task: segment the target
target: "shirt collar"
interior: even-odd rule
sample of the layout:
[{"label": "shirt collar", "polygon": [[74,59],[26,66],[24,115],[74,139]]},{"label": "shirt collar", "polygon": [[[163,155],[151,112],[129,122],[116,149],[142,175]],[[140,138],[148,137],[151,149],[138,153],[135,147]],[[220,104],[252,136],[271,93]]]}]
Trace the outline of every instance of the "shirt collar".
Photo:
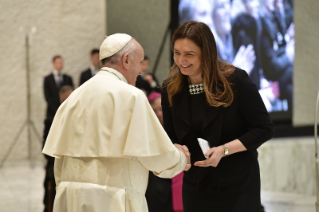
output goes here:
[{"label": "shirt collar", "polygon": [[93,76],[96,74],[99,68],[95,68],[95,65],[94,67],[92,63],[90,66],[90,69]]},{"label": "shirt collar", "polygon": [[114,69],[109,67],[103,67],[102,66],[101,71],[105,71],[115,75],[115,77],[116,75],[119,80],[120,78],[120,80],[125,82],[128,83],[126,79],[121,73]]},{"label": "shirt collar", "polygon": [[[59,72],[58,71],[54,69],[53,72],[54,75],[57,76],[59,75]],[[61,75],[62,75],[61,71],[60,74]]]}]

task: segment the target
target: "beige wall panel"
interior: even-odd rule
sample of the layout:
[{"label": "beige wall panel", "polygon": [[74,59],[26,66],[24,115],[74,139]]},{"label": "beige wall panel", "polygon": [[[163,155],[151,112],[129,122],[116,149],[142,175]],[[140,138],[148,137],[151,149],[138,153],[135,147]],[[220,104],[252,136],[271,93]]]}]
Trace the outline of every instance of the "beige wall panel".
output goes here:
[{"label": "beige wall panel", "polygon": [[[43,123],[46,106],[44,99],[43,88],[43,77],[49,74],[52,70],[51,60],[54,55],[59,54],[65,59],[64,72],[72,76],[76,87],[78,86],[79,76],[81,71],[88,67],[89,63],[89,53],[92,48],[99,47],[106,33],[106,0],[95,0],[91,1],[79,0],[68,1],[66,0],[17,0],[13,1],[9,0],[2,0],[0,4],[1,10],[0,16],[1,40],[0,47],[2,56],[0,59],[1,68],[0,75],[0,111],[1,115],[0,120],[0,160],[4,157],[20,128],[26,120],[27,113],[26,106],[26,86],[25,33],[30,33],[30,51],[31,117],[42,138],[43,130]],[[24,159],[28,157],[28,149],[27,130],[25,128],[9,156],[8,160],[20,159]],[[32,133],[32,157],[37,158],[42,158],[41,150],[42,145]],[[31,31],[32,27],[36,27],[36,32],[32,34]]]},{"label": "beige wall panel", "polygon": [[[132,35],[143,47],[146,55],[148,55],[150,59],[150,70],[152,70],[166,30],[170,20],[170,0],[136,0],[132,1],[130,0],[108,0],[107,15],[107,30],[109,34],[120,32],[126,33]],[[170,40],[170,33],[167,38],[159,64],[156,73],[156,75],[160,82],[167,78],[169,72],[168,71],[170,67],[170,48],[169,44]]]},{"label": "beige wall panel", "polygon": [[294,78],[294,95],[293,122],[295,126],[309,125],[313,125],[316,100],[319,87],[319,54],[318,56],[319,48],[319,40],[318,42],[319,34],[319,0],[295,0],[294,10],[295,28],[295,51]]}]

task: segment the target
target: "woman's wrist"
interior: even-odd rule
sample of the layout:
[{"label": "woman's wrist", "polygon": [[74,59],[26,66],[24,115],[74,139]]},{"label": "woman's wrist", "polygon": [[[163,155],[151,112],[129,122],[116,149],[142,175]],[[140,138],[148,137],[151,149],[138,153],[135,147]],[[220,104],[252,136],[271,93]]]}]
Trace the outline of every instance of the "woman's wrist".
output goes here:
[{"label": "woman's wrist", "polygon": [[220,153],[221,157],[221,158],[225,157],[225,154],[224,149],[222,145],[221,145],[217,147]]},{"label": "woman's wrist", "polygon": [[[232,141],[222,145],[220,146],[224,148],[225,147],[224,151],[227,152],[229,153],[225,155],[229,155],[239,152],[245,151],[247,150],[246,148],[239,139],[236,139]],[[225,150],[226,149],[228,150]]]},{"label": "woman's wrist", "polygon": [[225,144],[223,145],[222,145],[224,156],[225,157],[229,155],[229,151],[227,147],[226,148],[226,144]]}]

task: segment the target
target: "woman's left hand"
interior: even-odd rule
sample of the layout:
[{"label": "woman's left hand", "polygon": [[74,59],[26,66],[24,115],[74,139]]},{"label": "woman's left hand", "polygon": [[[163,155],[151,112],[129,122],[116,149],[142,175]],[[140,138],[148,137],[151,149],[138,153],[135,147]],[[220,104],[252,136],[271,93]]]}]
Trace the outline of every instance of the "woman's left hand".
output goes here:
[{"label": "woman's left hand", "polygon": [[224,157],[224,148],[221,146],[217,146],[219,147],[214,147],[209,150],[204,154],[207,156],[209,156],[209,158],[203,161],[198,161],[194,163],[195,166],[204,167],[210,167],[208,166],[217,167],[222,157]]}]

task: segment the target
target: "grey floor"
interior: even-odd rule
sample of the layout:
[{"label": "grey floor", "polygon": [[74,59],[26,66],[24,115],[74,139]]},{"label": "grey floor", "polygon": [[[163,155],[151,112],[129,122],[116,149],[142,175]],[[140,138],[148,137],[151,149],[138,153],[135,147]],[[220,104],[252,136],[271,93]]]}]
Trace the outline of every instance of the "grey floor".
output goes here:
[{"label": "grey floor", "polygon": [[[27,161],[11,162],[6,162],[0,170],[0,212],[39,212],[43,211],[42,201],[44,192],[43,188],[44,170],[44,162],[39,160],[31,162]],[[265,206],[266,212],[315,212],[314,206],[316,199],[314,196],[266,191],[262,191],[261,196],[263,205]]]}]

